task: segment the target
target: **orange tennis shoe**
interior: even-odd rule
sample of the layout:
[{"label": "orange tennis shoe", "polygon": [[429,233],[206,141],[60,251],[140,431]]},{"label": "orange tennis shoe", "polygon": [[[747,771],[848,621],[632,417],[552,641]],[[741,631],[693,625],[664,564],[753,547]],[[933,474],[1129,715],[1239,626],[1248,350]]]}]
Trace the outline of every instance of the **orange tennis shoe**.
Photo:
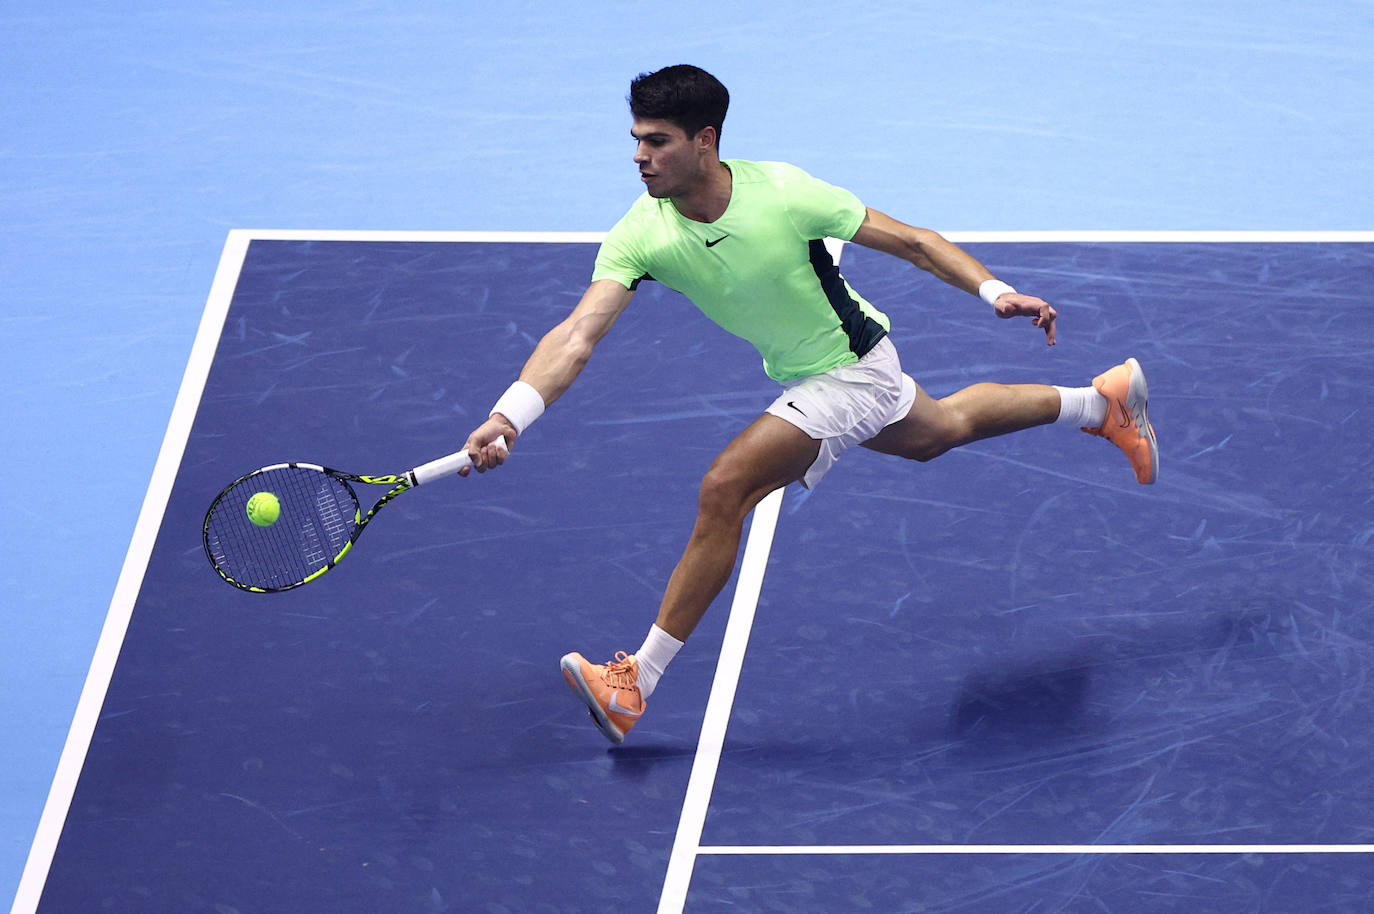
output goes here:
[{"label": "orange tennis shoe", "polygon": [[1148,417],[1148,389],[1143,371],[1135,358],[1128,358],[1125,363],[1114,367],[1094,378],[1093,387],[1108,400],[1107,414],[1102,426],[1096,429],[1082,428],[1084,432],[1105,438],[1123,450],[1129,459],[1140,484],[1155,483],[1158,467],[1158,448],[1155,434]]},{"label": "orange tennis shoe", "polygon": [[584,702],[596,726],[612,743],[620,744],[638,721],[646,706],[637,684],[638,674],[636,658],[622,651],[616,654],[614,660],[604,664],[591,664],[578,652],[568,653],[559,661],[563,674],[573,692]]}]

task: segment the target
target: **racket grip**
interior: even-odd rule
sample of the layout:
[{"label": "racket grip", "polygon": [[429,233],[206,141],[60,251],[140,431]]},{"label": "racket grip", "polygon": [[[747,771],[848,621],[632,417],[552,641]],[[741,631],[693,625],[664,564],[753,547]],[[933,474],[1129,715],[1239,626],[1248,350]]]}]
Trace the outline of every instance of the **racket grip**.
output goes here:
[{"label": "racket grip", "polygon": [[[472,465],[472,460],[467,450],[465,449],[416,467],[409,472],[415,486],[422,485],[455,474]],[[494,442],[502,451],[509,450],[503,435]]]}]

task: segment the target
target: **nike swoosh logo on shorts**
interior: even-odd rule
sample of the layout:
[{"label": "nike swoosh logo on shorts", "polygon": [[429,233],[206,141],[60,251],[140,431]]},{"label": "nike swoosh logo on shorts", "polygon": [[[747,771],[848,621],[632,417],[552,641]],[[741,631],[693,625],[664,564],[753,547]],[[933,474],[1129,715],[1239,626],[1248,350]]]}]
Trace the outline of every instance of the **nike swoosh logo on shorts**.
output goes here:
[{"label": "nike swoosh logo on shorts", "polygon": [[794,401],[789,401],[787,404],[788,407],[793,409],[805,417],[806,416],[805,412],[795,405]]}]

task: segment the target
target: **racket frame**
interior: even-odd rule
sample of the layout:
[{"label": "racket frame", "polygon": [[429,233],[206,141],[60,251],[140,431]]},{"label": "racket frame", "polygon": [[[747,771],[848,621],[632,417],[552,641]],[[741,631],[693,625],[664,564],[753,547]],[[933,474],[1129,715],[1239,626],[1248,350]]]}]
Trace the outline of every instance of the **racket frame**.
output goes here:
[{"label": "racket frame", "polygon": [[[312,582],[330,570],[348,554],[367,525],[381,508],[407,490],[457,473],[473,464],[467,450],[460,450],[397,475],[362,475],[349,473],[312,463],[298,462],[272,464],[243,475],[225,487],[211,503],[203,521],[202,540],[207,558],[221,579],[241,590],[253,593],[274,593],[288,591]],[[232,490],[269,471],[282,469],[304,469],[322,473],[341,482],[352,498],[355,506],[352,530],[342,548],[320,568],[298,581],[279,586],[267,587],[252,585],[236,580],[221,567],[210,545],[210,525],[216,511]],[[352,486],[356,484],[392,486],[364,515],[356,489]],[[504,438],[499,438],[496,443],[501,450],[508,450]]]}]

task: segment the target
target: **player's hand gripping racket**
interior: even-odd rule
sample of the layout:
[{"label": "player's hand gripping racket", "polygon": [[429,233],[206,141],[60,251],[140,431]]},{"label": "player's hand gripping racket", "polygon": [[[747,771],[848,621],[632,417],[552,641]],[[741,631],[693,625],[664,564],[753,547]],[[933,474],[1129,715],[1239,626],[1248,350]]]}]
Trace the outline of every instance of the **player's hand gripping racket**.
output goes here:
[{"label": "player's hand gripping racket", "polygon": [[[315,580],[336,565],[350,550],[366,526],[382,507],[410,488],[453,475],[473,464],[466,449],[417,467],[401,475],[360,476],[306,463],[288,463],[262,467],[235,480],[216,497],[205,516],[203,531],[204,549],[213,567],[226,582],[252,593],[285,591]],[[353,484],[359,483],[392,487],[364,514]],[[503,437],[495,443],[503,450],[507,449]]]}]

